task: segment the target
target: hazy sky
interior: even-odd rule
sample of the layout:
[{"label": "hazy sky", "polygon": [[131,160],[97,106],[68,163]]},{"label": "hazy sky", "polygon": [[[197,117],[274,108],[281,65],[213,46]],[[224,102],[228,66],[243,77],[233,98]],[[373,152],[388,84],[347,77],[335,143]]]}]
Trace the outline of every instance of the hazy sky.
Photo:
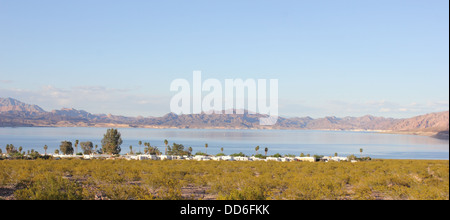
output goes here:
[{"label": "hazy sky", "polygon": [[71,107],[94,113],[108,113],[132,116],[159,116],[169,112],[170,99],[176,92],[170,92],[170,83],[177,78],[192,80],[192,71],[200,70],[204,79],[279,79],[279,113],[283,116],[360,116],[368,114],[400,118],[449,109],[449,0],[271,0],[188,0],[141,1],[81,0],[0,0],[0,97],[12,97],[28,103],[37,104],[47,110]]}]

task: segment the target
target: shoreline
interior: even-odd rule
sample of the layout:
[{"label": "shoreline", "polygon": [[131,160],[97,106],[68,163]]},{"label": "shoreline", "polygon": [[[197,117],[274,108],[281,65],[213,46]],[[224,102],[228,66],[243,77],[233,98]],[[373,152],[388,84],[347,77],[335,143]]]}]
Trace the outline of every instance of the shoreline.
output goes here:
[{"label": "shoreline", "polygon": [[[384,134],[392,134],[409,135],[426,136],[438,139],[445,140],[449,140],[448,131],[406,131],[384,130],[355,129],[315,129],[293,128],[259,128],[231,127],[189,127],[155,126],[137,126],[126,124],[99,124],[92,126],[79,126],[75,125],[71,126],[66,126],[50,125],[52,126],[43,125],[35,126],[37,125],[23,126],[0,126],[0,128],[27,128],[31,127],[38,128],[112,128],[134,128],[157,129],[172,129],[195,130],[195,129],[202,130],[278,130],[283,131],[281,130],[295,131],[299,130],[310,131],[332,131],[355,132],[366,132]],[[448,135],[439,135],[444,132]]]}]

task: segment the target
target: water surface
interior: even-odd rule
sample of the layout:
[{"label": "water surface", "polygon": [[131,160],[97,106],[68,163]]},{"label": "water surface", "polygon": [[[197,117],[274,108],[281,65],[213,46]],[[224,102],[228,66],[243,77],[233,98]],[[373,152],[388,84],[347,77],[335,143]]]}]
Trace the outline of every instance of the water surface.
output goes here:
[{"label": "water surface", "polygon": [[[260,146],[259,153],[264,154],[264,148],[269,148],[269,155],[277,153],[298,155],[303,154],[333,155],[337,152],[339,156],[345,156],[353,154],[360,156],[359,148],[363,148],[363,156],[370,156],[374,158],[397,159],[449,159],[449,141],[422,136],[390,134],[383,134],[368,132],[333,131],[295,130],[242,130],[196,129],[155,129],[133,128],[119,128],[123,141],[121,154],[129,152],[129,146],[132,145],[134,150],[143,151],[144,146],[139,147],[138,142],[150,142],[152,146],[156,146],[164,153],[164,139],[169,140],[169,144],[176,143],[182,144],[186,147],[192,147],[194,153],[199,151],[205,152],[205,142],[209,145],[207,152],[211,154],[220,153],[220,149],[224,147],[224,153],[229,154],[242,152],[248,155],[255,154],[255,147]],[[53,128],[29,127],[27,128],[0,128],[0,147],[4,153],[6,144],[12,144],[16,147],[22,146],[25,151],[33,149],[43,153],[43,146],[48,145],[48,151],[53,153],[55,149],[59,149],[60,142],[65,140],[75,142],[75,140],[84,141],[91,141],[101,147],[101,140],[107,128]]]}]

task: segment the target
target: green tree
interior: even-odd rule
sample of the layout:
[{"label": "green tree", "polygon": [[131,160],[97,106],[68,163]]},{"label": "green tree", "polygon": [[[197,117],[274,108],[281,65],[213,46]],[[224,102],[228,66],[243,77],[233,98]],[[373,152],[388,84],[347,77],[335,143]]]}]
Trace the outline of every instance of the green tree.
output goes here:
[{"label": "green tree", "polygon": [[140,141],[138,142],[139,146],[139,152],[141,152],[141,149],[142,141]]},{"label": "green tree", "polygon": [[278,157],[278,158],[282,157],[282,155],[278,153],[275,154],[271,156],[274,157]]},{"label": "green tree", "polygon": [[265,151],[265,156],[267,156],[268,150],[269,150],[266,146]]},{"label": "green tree", "polygon": [[161,155],[161,154],[160,150],[156,147],[149,146],[151,145],[148,143],[143,144],[146,146],[148,146],[148,147],[144,149],[145,153],[148,153],[150,155]]},{"label": "green tree", "polygon": [[22,153],[23,147],[21,145],[18,150],[19,150],[19,153]]},{"label": "green tree", "polygon": [[230,155],[230,156],[237,157],[244,157],[248,156],[241,152],[239,153],[235,153]]},{"label": "green tree", "polygon": [[222,155],[223,154],[224,148],[222,146],[221,151]]},{"label": "green tree", "polygon": [[105,153],[113,155],[114,154],[118,154],[121,152],[121,148],[120,146],[123,142],[121,138],[121,133],[116,129],[110,128],[112,129],[108,129],[101,142],[102,144],[102,148]]},{"label": "green tree", "polygon": [[129,146],[130,151],[130,155],[132,155],[133,154],[132,145]]},{"label": "green tree", "polygon": [[357,159],[355,155],[352,154],[352,155],[347,156],[348,160],[352,161],[350,160],[356,160]]},{"label": "green tree", "polygon": [[305,157],[305,154],[302,152],[300,155],[300,157]]},{"label": "green tree", "polygon": [[11,154],[18,153],[18,151],[13,144],[7,144],[6,148],[6,152],[7,154]]},{"label": "green tree", "polygon": [[81,142],[80,145],[82,149],[84,154],[89,154],[93,153],[93,143],[88,141],[89,142]]},{"label": "green tree", "polygon": [[144,149],[144,153],[148,153],[148,149],[147,142],[145,142],[142,144],[146,147]]},{"label": "green tree", "polygon": [[256,146],[255,151],[256,151],[256,155],[257,155],[260,148],[259,146]]},{"label": "green tree", "polygon": [[319,161],[323,156],[324,158],[324,155],[313,155],[313,157],[317,160],[315,161]]},{"label": "green tree", "polygon": [[336,158],[338,155],[337,151],[334,155]]},{"label": "green tree", "polygon": [[172,147],[167,148],[169,149],[168,151],[168,155],[177,155],[181,156],[184,155],[188,155],[189,153],[189,152],[184,150],[184,146],[181,144],[179,144],[173,143]]},{"label": "green tree", "polygon": [[196,152],[195,156],[196,155],[197,156],[198,155],[205,156],[207,155],[203,152],[200,151]]},{"label": "green tree", "polygon": [[74,150],[72,146],[72,142],[66,141],[62,141],[60,146],[60,150],[62,154],[66,155],[70,155],[74,153]]},{"label": "green tree", "polygon": [[360,148],[360,153],[362,159],[363,148]]},{"label": "green tree", "polygon": [[59,150],[57,148],[54,152],[54,154],[59,155]]},{"label": "green tree", "polygon": [[205,153],[207,156],[207,151],[208,145],[209,144],[205,143]]}]

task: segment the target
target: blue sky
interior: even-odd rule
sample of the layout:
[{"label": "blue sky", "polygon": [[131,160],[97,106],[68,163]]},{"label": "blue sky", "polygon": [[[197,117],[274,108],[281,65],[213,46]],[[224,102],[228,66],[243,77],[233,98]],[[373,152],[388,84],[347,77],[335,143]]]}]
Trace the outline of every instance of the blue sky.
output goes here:
[{"label": "blue sky", "polygon": [[449,110],[449,2],[445,0],[354,0],[291,0],[264,1],[260,0],[129,1],[113,1],[93,0],[62,1],[0,0],[0,97],[12,97],[28,103],[37,104],[47,110],[71,107],[95,113],[108,113],[132,116],[160,116],[170,111],[169,104],[174,93],[169,90],[170,83],[177,78],[192,80],[193,70],[201,70],[203,78],[232,79],[279,79],[279,113],[283,116],[360,116],[368,114],[395,118],[409,117],[430,112]]}]

